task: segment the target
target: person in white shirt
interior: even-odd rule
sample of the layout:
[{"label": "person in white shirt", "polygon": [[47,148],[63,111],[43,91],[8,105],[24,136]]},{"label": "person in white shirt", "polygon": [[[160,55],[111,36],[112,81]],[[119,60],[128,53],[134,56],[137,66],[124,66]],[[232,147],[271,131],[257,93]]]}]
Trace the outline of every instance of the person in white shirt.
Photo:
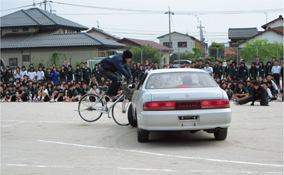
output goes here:
[{"label": "person in white shirt", "polygon": [[187,62],[186,61],[185,66],[184,68],[191,69],[189,62]]},{"label": "person in white shirt", "polygon": [[149,65],[148,63],[147,68],[145,71],[145,75],[148,71],[152,70],[151,67],[150,63]]},{"label": "person in white shirt", "polygon": [[20,79],[21,77],[20,71],[20,67],[17,67],[15,71],[14,69],[14,78],[16,79]]},{"label": "person in white shirt", "polygon": [[263,85],[262,85],[266,90],[268,95],[268,99],[270,99],[270,101],[273,97],[273,96],[270,89],[268,88],[266,87],[268,87],[268,83],[263,83]]},{"label": "person in white shirt", "polygon": [[211,77],[213,73],[213,68],[211,67],[210,66],[209,62],[207,62],[205,63],[206,67],[204,67],[204,69]]},{"label": "person in white shirt", "polygon": [[272,75],[268,74],[270,75],[267,75],[267,79],[266,77],[267,81],[271,81],[274,88],[278,91],[278,87],[274,81],[272,79]]},{"label": "person in white shirt", "polygon": [[278,89],[282,89],[280,87],[280,77],[281,67],[279,66],[278,65],[279,62],[276,60],[274,62],[275,65],[272,67],[271,71],[274,78],[276,82]]},{"label": "person in white shirt", "polygon": [[26,69],[25,66],[22,66],[22,70],[20,72],[22,82],[24,80],[24,76],[28,74]]},{"label": "person in white shirt", "polygon": [[35,81],[36,75],[35,71],[34,73],[34,69],[35,68],[31,67],[29,72],[28,73],[28,77],[30,81]]},{"label": "person in white shirt", "polygon": [[37,77],[37,81],[42,80],[44,80],[44,73],[41,66],[40,68],[39,66],[39,70],[38,70],[36,75]]}]

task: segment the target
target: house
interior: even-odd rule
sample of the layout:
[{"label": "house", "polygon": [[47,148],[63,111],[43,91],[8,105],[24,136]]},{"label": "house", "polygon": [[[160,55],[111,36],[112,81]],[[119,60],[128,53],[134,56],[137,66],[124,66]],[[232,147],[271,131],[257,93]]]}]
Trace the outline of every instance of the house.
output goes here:
[{"label": "house", "polygon": [[[176,54],[180,53],[181,54],[185,53],[185,51],[189,51],[192,52],[192,48],[196,47],[201,49],[201,41],[192,36],[188,35],[189,34],[184,34],[177,32],[172,32],[171,35],[171,41],[172,49],[174,50],[172,54]],[[159,41],[160,44],[170,48],[169,39],[169,34],[165,34],[156,38],[160,40]],[[203,52],[207,54],[208,50],[208,45],[207,43],[203,43]]]},{"label": "house", "polygon": [[234,46],[233,43],[237,43],[239,41],[244,41],[259,33],[256,27],[254,28],[229,28],[228,32],[228,36],[231,41],[228,43],[230,43],[230,47],[233,47]]},{"label": "house", "polygon": [[137,39],[128,38],[124,38],[121,40],[117,42],[124,44],[125,46],[126,44],[126,48],[130,48],[135,46],[139,46],[148,45],[152,46],[153,49],[157,49],[164,53],[162,60],[162,63],[165,64],[169,64],[170,52],[174,51],[173,50],[167,47],[153,41]]},{"label": "house", "polygon": [[107,39],[114,41],[117,41],[121,39],[117,37],[106,32],[101,29],[93,27],[93,28],[86,32],[86,33],[96,36]]},{"label": "house", "polygon": [[232,58],[237,57],[237,55],[236,51],[233,51],[237,48],[230,47],[226,47],[225,50],[225,58],[228,59]]},{"label": "house", "polygon": [[86,30],[89,28],[79,24],[43,10],[36,8],[31,8],[26,10],[20,10],[10,14],[1,17],[1,57],[5,60],[6,64],[13,68],[24,65],[27,66],[31,63],[37,64],[42,63],[49,67],[51,62],[51,54],[55,52],[61,53],[61,60],[57,63],[61,65],[64,60],[69,60],[74,67],[76,62],[86,61],[95,57],[108,56],[105,50],[114,49],[120,49],[126,47],[123,44],[107,39],[87,33],[80,32]]},{"label": "house", "polygon": [[261,26],[261,27],[266,30],[260,32],[253,36],[238,44],[240,48],[247,46],[246,45],[247,40],[248,42],[254,40],[267,39],[268,41],[268,43],[272,43],[276,42],[280,43],[282,42],[283,44],[283,25],[284,21],[282,16],[280,15],[278,18]]}]

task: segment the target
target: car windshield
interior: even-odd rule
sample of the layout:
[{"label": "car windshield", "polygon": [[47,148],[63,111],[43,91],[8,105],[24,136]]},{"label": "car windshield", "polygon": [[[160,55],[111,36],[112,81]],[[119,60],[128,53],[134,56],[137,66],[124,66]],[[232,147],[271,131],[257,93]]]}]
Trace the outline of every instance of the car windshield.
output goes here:
[{"label": "car windshield", "polygon": [[214,81],[207,73],[197,72],[176,72],[170,73],[166,72],[168,73],[159,73],[153,74],[149,77],[147,82],[146,85],[146,89],[164,89],[183,88],[196,88],[213,87],[217,87],[217,85]]}]

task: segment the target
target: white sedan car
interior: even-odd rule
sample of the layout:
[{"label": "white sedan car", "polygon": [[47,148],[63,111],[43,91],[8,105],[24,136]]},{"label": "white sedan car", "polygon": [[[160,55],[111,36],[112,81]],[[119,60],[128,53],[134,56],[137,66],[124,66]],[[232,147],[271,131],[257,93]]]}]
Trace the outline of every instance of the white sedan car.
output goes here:
[{"label": "white sedan car", "polygon": [[147,142],[151,131],[189,131],[193,133],[202,130],[210,133],[214,133],[215,139],[220,140],[225,140],[227,136],[228,128],[230,126],[231,118],[231,111],[229,101],[226,92],[222,90],[212,78],[205,71],[197,69],[161,69],[157,70],[152,70],[147,73],[141,81],[137,89],[132,96],[132,103],[129,108],[128,115],[128,119],[130,124],[135,127],[137,126],[137,134],[139,142]]}]

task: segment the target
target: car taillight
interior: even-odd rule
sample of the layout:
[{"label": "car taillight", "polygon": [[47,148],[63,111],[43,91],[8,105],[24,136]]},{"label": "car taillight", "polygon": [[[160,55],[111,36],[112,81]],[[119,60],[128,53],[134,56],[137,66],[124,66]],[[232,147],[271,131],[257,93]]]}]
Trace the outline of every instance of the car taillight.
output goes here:
[{"label": "car taillight", "polygon": [[143,109],[145,111],[163,110],[175,110],[176,102],[148,102],[144,104]]},{"label": "car taillight", "polygon": [[227,100],[209,100],[207,101],[201,101],[201,109],[209,109],[224,108],[229,108],[230,106],[229,101]]},{"label": "car taillight", "polygon": [[173,110],[189,110],[208,109],[213,109],[226,108],[230,108],[230,106],[229,101],[225,100],[207,100],[205,101],[186,101],[168,102],[148,102],[143,105],[143,110],[146,111],[154,111]]}]

